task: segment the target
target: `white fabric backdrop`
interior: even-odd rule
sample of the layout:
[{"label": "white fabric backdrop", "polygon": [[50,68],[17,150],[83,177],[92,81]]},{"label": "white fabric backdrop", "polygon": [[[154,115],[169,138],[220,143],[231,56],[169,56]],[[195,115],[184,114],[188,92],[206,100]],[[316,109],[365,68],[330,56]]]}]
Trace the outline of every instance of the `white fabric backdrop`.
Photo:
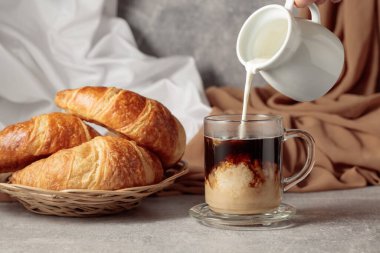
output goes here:
[{"label": "white fabric backdrop", "polygon": [[164,58],[157,58],[145,55],[138,50],[133,36],[129,27],[125,20],[116,17],[116,0],[1,0],[0,5],[0,129],[9,124],[24,121],[37,114],[60,110],[52,103],[57,90],[92,85],[114,86],[134,91],[148,97],[156,99],[166,105],[184,125],[189,141],[202,125],[202,119],[211,111],[205,97],[201,80],[193,59],[189,57],[180,56]]}]

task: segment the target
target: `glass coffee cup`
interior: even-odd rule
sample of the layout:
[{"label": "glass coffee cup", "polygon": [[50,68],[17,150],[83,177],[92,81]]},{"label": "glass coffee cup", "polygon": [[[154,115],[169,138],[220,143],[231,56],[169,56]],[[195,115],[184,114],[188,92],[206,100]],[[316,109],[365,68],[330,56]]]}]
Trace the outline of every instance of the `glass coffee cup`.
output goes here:
[{"label": "glass coffee cup", "polygon": [[[247,114],[247,120],[241,122],[241,115],[235,115],[222,115],[206,117],[204,121],[205,165],[205,194],[206,202],[211,210],[217,213],[243,215],[262,214],[278,208],[282,200],[282,193],[301,181],[310,173],[314,163],[314,141],[311,135],[304,131],[296,129],[284,129],[281,116],[266,114]],[[289,177],[282,177],[283,143],[290,138],[299,138],[304,142],[307,153],[305,164],[299,172]]]}]

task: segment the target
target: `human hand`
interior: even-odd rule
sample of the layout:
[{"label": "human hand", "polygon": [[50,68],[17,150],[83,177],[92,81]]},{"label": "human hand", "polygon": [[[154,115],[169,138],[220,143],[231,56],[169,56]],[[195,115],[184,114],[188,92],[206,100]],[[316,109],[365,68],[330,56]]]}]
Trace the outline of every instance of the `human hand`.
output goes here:
[{"label": "human hand", "polygon": [[[295,5],[300,8],[306,7],[311,4],[313,3],[320,4],[324,3],[327,0],[295,0]],[[331,2],[336,3],[340,2],[342,0],[330,0]]]}]

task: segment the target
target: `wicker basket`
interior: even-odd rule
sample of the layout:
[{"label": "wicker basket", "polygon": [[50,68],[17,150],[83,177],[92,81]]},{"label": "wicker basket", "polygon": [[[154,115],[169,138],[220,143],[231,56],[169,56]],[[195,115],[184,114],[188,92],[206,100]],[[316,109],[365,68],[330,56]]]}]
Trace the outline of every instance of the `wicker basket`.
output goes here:
[{"label": "wicker basket", "polygon": [[55,191],[6,183],[0,183],[0,191],[8,194],[20,202],[27,209],[32,212],[40,214],[70,217],[83,217],[98,216],[117,213],[134,208],[139,205],[142,199],[152,194],[156,193],[173,184],[176,179],[188,172],[188,168],[185,162],[180,161],[176,166],[166,171],[166,179],[157,184],[146,186],[122,189],[113,191],[95,190],[69,190]]}]

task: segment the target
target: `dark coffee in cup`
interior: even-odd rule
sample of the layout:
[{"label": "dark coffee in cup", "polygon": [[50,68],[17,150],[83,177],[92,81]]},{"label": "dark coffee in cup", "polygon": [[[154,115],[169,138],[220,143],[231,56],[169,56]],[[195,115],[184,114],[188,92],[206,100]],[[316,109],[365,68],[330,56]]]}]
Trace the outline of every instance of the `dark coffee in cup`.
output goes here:
[{"label": "dark coffee in cup", "polygon": [[224,139],[209,137],[205,136],[205,182],[206,201],[209,205],[211,209],[217,212],[235,214],[248,214],[261,213],[278,207],[281,201],[282,190],[280,181],[281,179],[281,158],[282,136],[261,138],[233,139]]}]

